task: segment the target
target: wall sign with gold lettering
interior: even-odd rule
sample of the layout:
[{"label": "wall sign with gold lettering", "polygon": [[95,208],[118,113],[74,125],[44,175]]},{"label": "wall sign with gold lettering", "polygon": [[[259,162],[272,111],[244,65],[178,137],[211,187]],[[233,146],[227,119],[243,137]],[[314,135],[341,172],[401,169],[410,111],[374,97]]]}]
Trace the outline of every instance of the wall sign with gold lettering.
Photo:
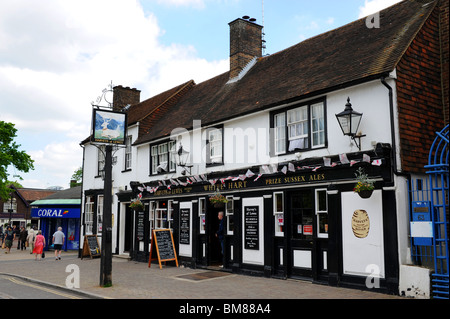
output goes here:
[{"label": "wall sign with gold lettering", "polygon": [[370,229],[370,221],[368,213],[364,210],[359,209],[354,211],[351,222],[352,224],[352,230],[355,237],[360,238],[365,238],[368,236]]}]

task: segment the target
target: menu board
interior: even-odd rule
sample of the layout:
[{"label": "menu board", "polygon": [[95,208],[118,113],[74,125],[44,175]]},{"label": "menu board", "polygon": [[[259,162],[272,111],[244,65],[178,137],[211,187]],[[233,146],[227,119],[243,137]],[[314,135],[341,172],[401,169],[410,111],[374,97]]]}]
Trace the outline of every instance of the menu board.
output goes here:
[{"label": "menu board", "polygon": [[180,236],[179,243],[182,244],[189,245],[190,243],[190,209],[188,208],[183,208],[181,209],[180,210]]},{"label": "menu board", "polygon": [[[170,229],[159,229],[157,230],[153,230],[150,252],[149,261],[149,267],[151,267],[151,261],[157,259],[159,263],[160,268],[162,269],[161,262],[170,261],[175,261],[178,268],[178,263],[175,250],[175,245],[174,245],[172,233]],[[156,251],[156,258],[155,256]]]},{"label": "menu board", "polygon": [[144,219],[145,214],[143,211],[139,211],[138,213],[137,211],[137,223],[136,236],[138,241],[143,241],[144,239],[144,223],[145,217]]},{"label": "menu board", "polygon": [[101,252],[98,241],[97,235],[86,235],[84,241],[83,249],[81,258],[88,256],[91,258],[95,257],[99,257],[101,256]]},{"label": "menu board", "polygon": [[259,206],[244,206],[244,239],[245,249],[250,250],[259,250]]}]

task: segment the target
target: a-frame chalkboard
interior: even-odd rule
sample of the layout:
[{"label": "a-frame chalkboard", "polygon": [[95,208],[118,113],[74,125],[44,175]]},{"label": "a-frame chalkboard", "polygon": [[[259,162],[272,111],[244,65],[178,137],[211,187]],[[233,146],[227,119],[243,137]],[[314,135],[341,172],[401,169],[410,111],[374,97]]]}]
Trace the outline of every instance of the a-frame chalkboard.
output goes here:
[{"label": "a-frame chalkboard", "polygon": [[82,253],[81,259],[83,259],[83,257],[89,256],[91,259],[96,257],[100,257],[101,256],[101,252],[98,241],[97,235],[86,235],[84,239],[84,243]]},{"label": "a-frame chalkboard", "polygon": [[151,262],[157,259],[159,263],[160,269],[162,269],[161,262],[171,261],[175,261],[178,268],[178,262],[175,249],[172,232],[170,229],[156,229],[158,230],[153,230],[151,243],[150,250],[149,262],[148,267],[151,267]]}]

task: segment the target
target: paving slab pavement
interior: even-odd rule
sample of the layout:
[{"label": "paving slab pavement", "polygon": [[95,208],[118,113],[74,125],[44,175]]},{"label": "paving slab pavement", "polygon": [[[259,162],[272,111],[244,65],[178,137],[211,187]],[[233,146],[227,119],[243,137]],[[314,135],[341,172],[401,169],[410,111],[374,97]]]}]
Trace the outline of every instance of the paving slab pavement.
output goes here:
[{"label": "paving slab pavement", "polygon": [[[307,281],[295,280],[287,280],[241,275],[203,269],[193,269],[168,265],[160,269],[158,264],[153,264],[149,268],[147,263],[137,262],[115,257],[112,262],[112,287],[105,288],[99,286],[100,272],[100,258],[78,258],[77,253],[69,252],[63,252],[61,260],[55,260],[53,252],[47,252],[46,257],[40,261],[35,261],[35,256],[26,251],[12,249],[10,255],[0,251],[0,274],[8,274],[71,289],[95,298],[128,299],[176,299],[189,300],[201,299],[218,300],[237,299],[241,300],[250,299],[277,299],[288,300],[311,299],[362,299],[371,300],[380,299],[389,300],[406,298],[369,291],[365,291],[315,284]],[[75,286],[78,282],[75,278],[79,274],[79,289]]]}]

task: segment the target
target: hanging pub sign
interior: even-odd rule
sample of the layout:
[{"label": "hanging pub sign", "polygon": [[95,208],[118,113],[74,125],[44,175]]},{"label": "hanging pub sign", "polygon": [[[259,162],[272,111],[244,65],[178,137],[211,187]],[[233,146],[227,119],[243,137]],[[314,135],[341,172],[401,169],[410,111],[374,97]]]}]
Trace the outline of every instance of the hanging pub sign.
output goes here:
[{"label": "hanging pub sign", "polygon": [[126,113],[103,110],[93,108],[92,129],[92,134],[91,141],[95,143],[111,144],[118,145],[125,145],[126,141],[127,115]]}]

